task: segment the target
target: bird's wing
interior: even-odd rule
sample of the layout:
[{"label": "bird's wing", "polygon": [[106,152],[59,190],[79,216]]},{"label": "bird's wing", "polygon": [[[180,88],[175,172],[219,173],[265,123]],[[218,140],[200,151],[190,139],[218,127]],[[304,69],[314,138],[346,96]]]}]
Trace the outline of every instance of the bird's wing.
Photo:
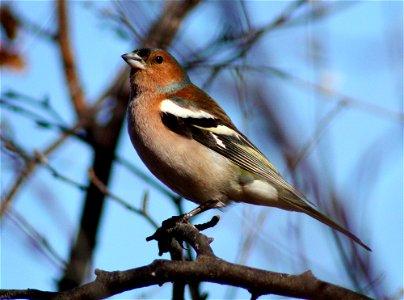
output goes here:
[{"label": "bird's wing", "polygon": [[[193,139],[226,157],[241,168],[264,178],[276,187],[299,193],[285,181],[270,161],[232,124],[222,120],[207,112],[191,106],[185,106],[185,101],[177,97],[163,100],[161,107],[161,117],[163,122],[168,128],[177,133]],[[302,195],[296,195],[300,198]]]}]

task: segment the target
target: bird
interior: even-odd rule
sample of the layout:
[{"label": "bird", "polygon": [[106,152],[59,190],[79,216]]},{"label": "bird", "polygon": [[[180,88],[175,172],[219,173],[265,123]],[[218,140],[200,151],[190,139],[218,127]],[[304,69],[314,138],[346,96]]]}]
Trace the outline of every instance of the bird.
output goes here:
[{"label": "bird", "polygon": [[129,136],[136,151],[149,170],[162,182],[179,195],[198,204],[196,208],[184,215],[185,220],[208,209],[223,207],[233,202],[240,202],[283,209],[288,211],[304,213],[340,232],[367,250],[372,250],[356,236],[317,210],[314,205],[299,191],[286,181],[271,162],[244,134],[240,132],[226,113],[207,93],[192,83],[187,73],[173,56],[165,50],[157,48],[142,48],[122,55],[123,60],[130,66],[129,82],[131,87],[127,112],[127,124]]}]

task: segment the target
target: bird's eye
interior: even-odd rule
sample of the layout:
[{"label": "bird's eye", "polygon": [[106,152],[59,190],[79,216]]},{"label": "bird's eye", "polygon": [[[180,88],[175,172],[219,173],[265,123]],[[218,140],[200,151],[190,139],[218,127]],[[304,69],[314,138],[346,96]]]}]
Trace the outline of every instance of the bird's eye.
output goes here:
[{"label": "bird's eye", "polygon": [[159,64],[161,64],[163,61],[163,57],[161,56],[156,56],[155,58],[155,62]]}]

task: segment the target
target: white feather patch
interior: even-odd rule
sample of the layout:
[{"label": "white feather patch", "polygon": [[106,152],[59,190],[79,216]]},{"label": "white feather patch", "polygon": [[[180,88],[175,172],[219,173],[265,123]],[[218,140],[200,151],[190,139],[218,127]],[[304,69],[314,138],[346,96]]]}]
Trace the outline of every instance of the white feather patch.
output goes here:
[{"label": "white feather patch", "polygon": [[255,200],[254,202],[255,202],[262,205],[267,205],[267,203],[273,201],[277,201],[278,197],[278,193],[276,188],[268,182],[263,180],[253,180],[253,181],[249,183],[244,186],[244,190],[246,194],[254,199],[259,199],[259,201]]},{"label": "white feather patch", "polygon": [[224,135],[233,136],[239,138],[239,134],[234,130],[224,125],[219,125],[215,127],[210,127],[205,129],[208,130],[217,134]]},{"label": "white feather patch", "polygon": [[178,105],[172,101],[168,99],[166,99],[161,102],[160,106],[160,110],[164,113],[168,113],[182,118],[200,118],[198,119],[207,118],[214,119],[214,116],[202,110],[198,110],[196,111],[182,107]]},{"label": "white feather patch", "polygon": [[211,136],[215,139],[215,141],[220,147],[225,148],[226,148],[226,147],[222,140],[221,140],[212,132],[210,132]]}]

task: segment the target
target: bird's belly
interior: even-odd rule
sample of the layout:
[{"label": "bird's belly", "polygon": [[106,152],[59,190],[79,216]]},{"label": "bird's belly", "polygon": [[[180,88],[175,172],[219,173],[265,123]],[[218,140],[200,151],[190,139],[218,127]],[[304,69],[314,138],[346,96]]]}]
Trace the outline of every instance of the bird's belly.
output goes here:
[{"label": "bird's belly", "polygon": [[[228,182],[231,163],[224,157],[194,140],[190,138],[184,137],[170,131],[166,128],[158,128],[158,130],[153,130],[154,135],[152,139],[144,139],[151,134],[140,134],[139,130],[148,130],[147,127],[140,128],[132,127],[132,142],[138,154],[150,171],[160,180],[178,194],[197,203],[202,203],[209,200],[218,200],[226,203],[229,186]],[[164,132],[169,135],[169,139],[161,134],[158,134]]]}]

